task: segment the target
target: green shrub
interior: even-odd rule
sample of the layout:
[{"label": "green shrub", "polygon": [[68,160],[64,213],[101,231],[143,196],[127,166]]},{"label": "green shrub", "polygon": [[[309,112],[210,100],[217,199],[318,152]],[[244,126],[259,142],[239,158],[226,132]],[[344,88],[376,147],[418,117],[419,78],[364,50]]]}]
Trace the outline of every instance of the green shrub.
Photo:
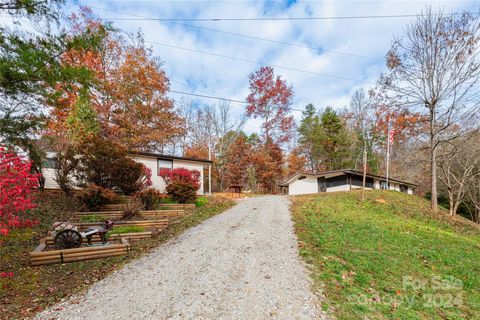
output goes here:
[{"label": "green shrub", "polygon": [[201,207],[207,204],[208,202],[208,198],[206,197],[197,197],[197,198],[195,202],[196,207]]},{"label": "green shrub", "polygon": [[113,191],[94,184],[90,184],[85,188],[81,190],[77,196],[79,200],[85,208],[91,211],[98,211],[102,205],[112,201],[115,197],[115,193]]},{"label": "green shrub", "polygon": [[97,222],[101,222],[105,220],[105,218],[101,216],[97,215],[84,215],[83,217],[82,215],[80,219],[82,223]]},{"label": "green shrub", "polygon": [[140,226],[119,226],[117,227],[113,226],[115,227],[106,234],[109,236],[112,234],[122,234],[129,233],[144,232],[145,230],[145,228]]},{"label": "green shrub", "polygon": [[153,210],[160,203],[163,196],[160,192],[152,188],[149,188],[135,194],[136,197],[140,200],[143,206],[144,210]]},{"label": "green shrub", "polygon": [[190,203],[194,201],[196,197],[196,192],[197,188],[190,183],[178,180],[170,183],[165,189],[172,198],[180,203]]},{"label": "green shrub", "polygon": [[176,204],[179,202],[173,199],[169,196],[166,196],[162,198],[160,202],[162,204]]}]

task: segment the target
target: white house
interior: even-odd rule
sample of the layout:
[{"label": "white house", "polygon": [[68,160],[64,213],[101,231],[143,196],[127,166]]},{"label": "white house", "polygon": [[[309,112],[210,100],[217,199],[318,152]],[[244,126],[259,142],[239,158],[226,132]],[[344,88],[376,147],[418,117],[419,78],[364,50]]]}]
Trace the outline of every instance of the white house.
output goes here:
[{"label": "white house", "polygon": [[[131,153],[132,158],[151,170],[152,176],[152,187],[164,193],[165,185],[163,180],[159,175],[160,169],[168,168],[166,169],[184,168],[190,170],[196,170],[200,172],[200,187],[196,194],[202,195],[209,190],[204,189],[204,167],[206,166],[210,167],[212,162],[209,160],[197,159],[165,155],[156,153],[146,152]],[[54,153],[49,152],[43,169],[42,172],[45,179],[45,189],[59,189],[59,185],[55,182],[55,173],[54,169],[55,157]],[[208,178],[208,183],[211,184],[210,177]]]},{"label": "white house", "polygon": [[[298,173],[280,184],[282,192],[289,195],[310,194],[323,192],[346,191],[362,188],[363,176],[363,172],[350,169],[339,170],[317,173]],[[388,178],[388,184],[386,177],[370,174],[366,174],[366,189],[386,189],[399,191],[409,194],[413,194],[413,188],[417,185],[396,179]]]}]

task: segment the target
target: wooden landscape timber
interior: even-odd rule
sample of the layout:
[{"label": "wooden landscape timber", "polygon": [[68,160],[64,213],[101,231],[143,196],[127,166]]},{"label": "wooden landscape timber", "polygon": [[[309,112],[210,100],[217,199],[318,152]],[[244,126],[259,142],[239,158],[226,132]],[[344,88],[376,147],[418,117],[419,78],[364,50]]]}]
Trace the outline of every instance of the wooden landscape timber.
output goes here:
[{"label": "wooden landscape timber", "polygon": [[[184,216],[187,212],[184,210],[150,210],[148,211],[140,211],[140,216],[145,218],[166,219],[176,218]],[[122,218],[123,214],[123,211],[100,211],[96,212],[75,212],[73,215],[74,217],[79,219],[83,216],[87,216],[92,215],[104,217],[106,219],[115,219]]]},{"label": "wooden landscape timber", "polygon": [[[143,220],[121,221],[116,221],[114,225],[115,229],[115,226],[138,226],[148,228],[159,228],[163,229],[165,227],[169,224],[169,219],[158,219],[154,220]],[[91,227],[93,227],[100,226],[98,225],[102,222],[90,222],[86,223],[77,223],[75,224],[77,227],[79,231],[83,231]],[[113,228],[112,234],[114,232]]]},{"label": "wooden landscape timber", "polygon": [[70,249],[43,251],[47,248],[48,242],[48,238],[44,238],[40,240],[40,245],[32,252],[30,252],[30,263],[32,266],[72,262],[95,259],[118,256],[129,254],[128,253],[130,249],[130,244],[126,238],[120,238],[120,243],[102,246],[88,247]]},{"label": "wooden landscape timber", "polygon": [[[189,211],[194,211],[196,207],[195,204],[159,204],[156,207],[159,209],[184,210]],[[107,204],[102,206],[100,210],[101,211],[121,211],[123,207],[123,204],[117,204],[119,203],[115,204]]]}]

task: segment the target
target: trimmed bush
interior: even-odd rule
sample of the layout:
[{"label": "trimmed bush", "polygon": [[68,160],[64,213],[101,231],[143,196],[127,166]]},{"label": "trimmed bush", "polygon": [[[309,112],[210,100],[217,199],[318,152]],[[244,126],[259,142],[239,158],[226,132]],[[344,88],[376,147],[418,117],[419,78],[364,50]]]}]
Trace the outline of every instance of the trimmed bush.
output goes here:
[{"label": "trimmed bush", "polygon": [[144,210],[153,210],[156,208],[157,204],[161,203],[161,199],[166,196],[163,195],[158,191],[152,188],[149,188],[135,194],[135,198],[136,196],[142,203]]},{"label": "trimmed bush", "polygon": [[167,185],[166,188],[167,193],[171,196],[172,199],[177,201],[180,203],[193,203],[196,198],[196,191],[200,188],[199,180],[200,176],[200,172],[194,170],[190,170],[183,168],[172,169],[174,170],[166,169],[162,169],[159,174],[163,178]]},{"label": "trimmed bush", "polygon": [[115,194],[112,190],[98,186],[94,184],[90,184],[85,188],[80,191],[77,197],[84,207],[90,211],[96,211],[100,210],[101,206],[111,201],[115,198]]},{"label": "trimmed bush", "polygon": [[99,186],[113,190],[120,191],[126,195],[130,195],[151,185],[151,174],[150,170],[140,163],[130,158],[126,148],[111,141],[106,140],[99,137],[90,137],[83,142],[79,147],[78,156],[78,167],[76,171],[76,177],[80,187],[87,183],[93,183]]}]

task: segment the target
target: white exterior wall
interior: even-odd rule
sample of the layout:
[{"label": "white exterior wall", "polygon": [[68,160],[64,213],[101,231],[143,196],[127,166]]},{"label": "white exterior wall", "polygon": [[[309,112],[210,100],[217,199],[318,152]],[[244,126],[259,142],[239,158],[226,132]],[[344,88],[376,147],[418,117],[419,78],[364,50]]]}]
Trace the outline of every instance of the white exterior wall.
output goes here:
[{"label": "white exterior wall", "polygon": [[[151,170],[152,174],[152,187],[160,191],[161,192],[165,192],[165,183],[163,179],[158,175],[158,171],[157,158],[148,156],[139,155],[135,155],[133,158]],[[173,169],[180,168],[184,168],[190,170],[196,170],[200,172],[200,187],[196,194],[203,195],[204,193],[204,187],[203,178],[204,178],[203,171],[203,164],[201,163],[192,162],[185,160],[173,159]]]},{"label": "white exterior wall", "polygon": [[[131,157],[136,161],[142,163],[146,167],[150,169],[152,174],[151,178],[153,187],[161,192],[165,192],[165,183],[162,178],[158,174],[157,161],[157,157],[152,157],[137,155]],[[199,163],[181,160],[177,160],[173,160],[173,168],[184,168],[190,170],[196,170],[200,172],[200,187],[196,194],[202,195],[204,194],[203,173],[203,164]],[[55,172],[53,168],[45,168],[41,170],[45,180],[45,189],[59,189],[59,186],[55,180]]]},{"label": "white exterior wall", "polygon": [[132,157],[135,161],[142,163],[145,167],[151,170],[151,175],[152,187],[160,191],[161,192],[165,192],[165,183],[162,178],[158,175],[157,161],[157,157],[150,157],[138,155],[136,155]]},{"label": "white exterior wall", "polygon": [[413,189],[410,187],[408,187],[407,192],[407,194],[412,195],[413,195]]},{"label": "white exterior wall", "polygon": [[288,194],[291,195],[309,194],[318,193],[318,187],[317,178],[313,176],[306,176],[306,178],[301,180],[298,180],[298,178],[294,181],[289,184],[288,188]]},{"label": "white exterior wall", "polygon": [[374,189],[380,189],[380,180],[376,179],[374,179]]}]

